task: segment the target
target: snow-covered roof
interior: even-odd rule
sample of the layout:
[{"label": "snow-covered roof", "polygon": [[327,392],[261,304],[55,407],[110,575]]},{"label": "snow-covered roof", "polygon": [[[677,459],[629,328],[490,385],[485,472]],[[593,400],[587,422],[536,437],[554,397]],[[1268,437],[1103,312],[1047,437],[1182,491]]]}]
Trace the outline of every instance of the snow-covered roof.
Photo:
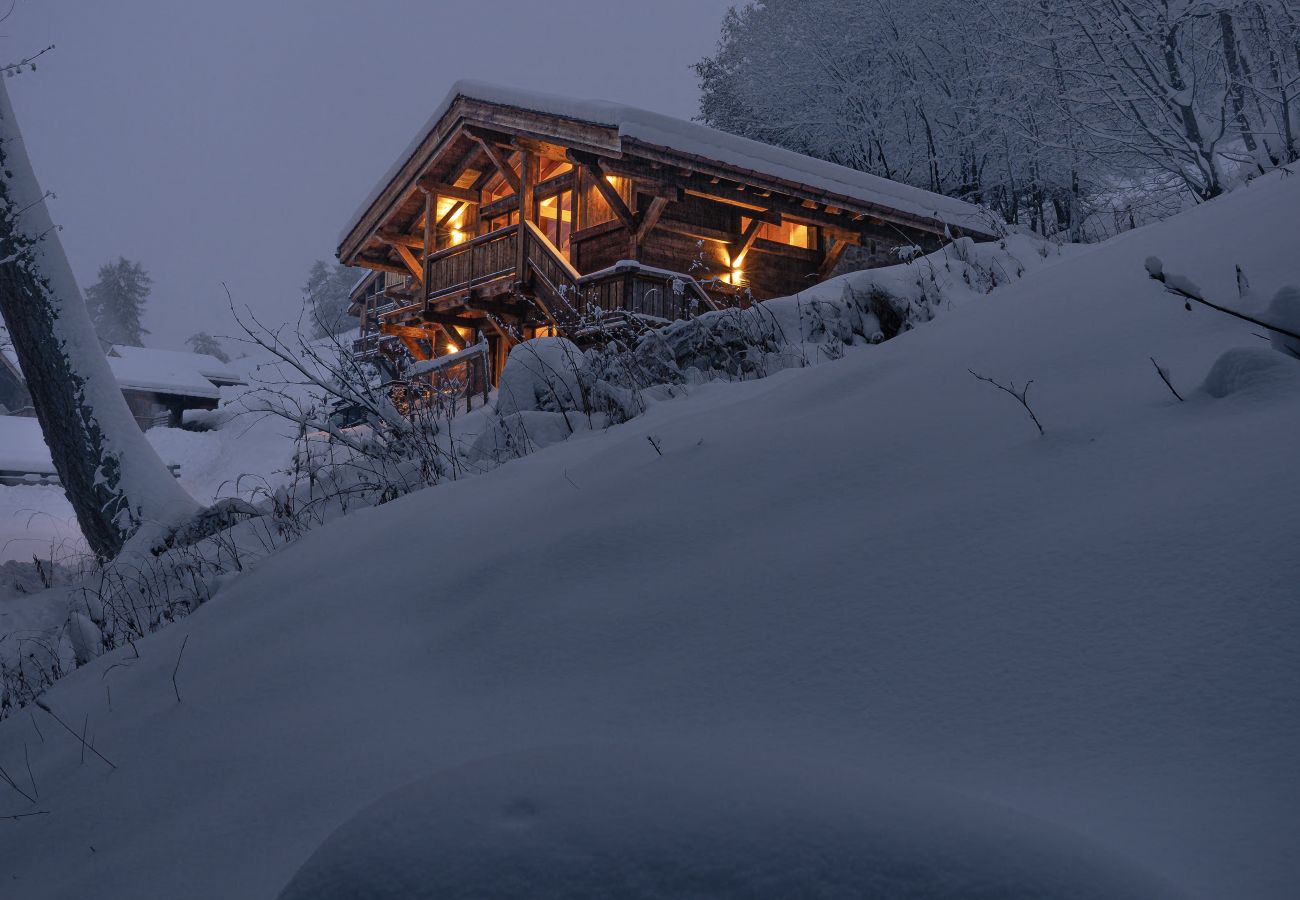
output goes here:
[{"label": "snow-covered roof", "polygon": [[234,368],[210,355],[191,352],[127,346],[115,346],[110,354],[110,359],[115,355],[119,358],[138,361],[142,364],[147,363],[154,366],[165,366],[192,369],[211,382],[230,384],[242,384],[244,379]]},{"label": "snow-covered roof", "polygon": [[27,473],[51,474],[55,472],[38,419],[0,414],[0,471],[13,471]]},{"label": "snow-covered roof", "polygon": [[357,222],[361,220],[460,97],[617,129],[620,139],[626,138],[715,161],[763,175],[804,185],[822,192],[981,232],[990,231],[990,214],[966,202],[692,122],[635,107],[604,100],[583,100],[471,80],[457,81],[406,149],[365,198],[339,239],[343,244]]},{"label": "snow-covered roof", "polygon": [[[124,389],[214,399],[220,397],[220,386],[245,384],[245,380],[239,372],[214,357],[190,352],[126,346],[114,346],[107,353],[109,366],[120,387]],[[10,347],[4,347],[0,353],[16,372],[21,372],[16,355]]]},{"label": "snow-covered roof", "polygon": [[[212,367],[194,363],[194,359],[212,359],[194,354],[129,347],[113,347],[106,359],[121,389],[212,399],[220,398],[220,388],[199,369]],[[220,367],[219,361],[212,360],[216,367]]]}]

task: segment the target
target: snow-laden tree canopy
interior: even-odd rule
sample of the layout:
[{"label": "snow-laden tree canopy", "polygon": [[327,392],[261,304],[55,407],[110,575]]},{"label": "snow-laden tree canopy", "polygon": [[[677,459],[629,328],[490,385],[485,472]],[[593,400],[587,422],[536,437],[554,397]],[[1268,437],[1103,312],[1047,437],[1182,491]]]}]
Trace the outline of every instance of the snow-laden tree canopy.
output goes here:
[{"label": "snow-laden tree canopy", "polygon": [[[717,52],[697,65],[703,91],[700,117],[716,127],[994,207],[1010,221],[1081,235],[1088,213],[1105,201],[1141,218],[1131,207],[1163,198],[1211,199],[1238,180],[1300,159],[1300,7],[1289,0],[809,0],[757,0],[727,15]],[[1098,220],[1088,231],[1106,231]]]}]

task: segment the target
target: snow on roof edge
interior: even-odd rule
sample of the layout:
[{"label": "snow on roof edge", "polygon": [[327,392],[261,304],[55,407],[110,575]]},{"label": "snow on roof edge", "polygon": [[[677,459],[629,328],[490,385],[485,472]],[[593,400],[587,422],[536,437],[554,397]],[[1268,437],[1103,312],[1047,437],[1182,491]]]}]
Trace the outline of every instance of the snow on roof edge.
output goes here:
[{"label": "snow on roof edge", "polygon": [[992,214],[973,204],[772,145],[657,112],[604,100],[583,100],[542,92],[513,88],[471,79],[457,80],[422,127],[348,220],[338,239],[339,248],[460,97],[507,106],[618,129],[620,136],[694,155],[868,203],[873,203],[940,222],[987,232]]}]

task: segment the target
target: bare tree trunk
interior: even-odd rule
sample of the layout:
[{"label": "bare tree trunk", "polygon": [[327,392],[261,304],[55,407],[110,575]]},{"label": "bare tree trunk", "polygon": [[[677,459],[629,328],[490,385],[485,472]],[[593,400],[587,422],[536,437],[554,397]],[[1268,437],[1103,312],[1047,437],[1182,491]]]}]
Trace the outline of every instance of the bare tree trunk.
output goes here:
[{"label": "bare tree trunk", "polygon": [[1245,75],[1243,69],[1243,62],[1238,55],[1236,30],[1232,11],[1221,9],[1218,15],[1221,34],[1222,49],[1228,76],[1227,88],[1233,111],[1233,116],[1246,148],[1251,155],[1260,171],[1265,171],[1257,158],[1258,146],[1245,108],[1244,91]]},{"label": "bare tree trunk", "polygon": [[56,470],[90,548],[101,558],[114,558],[135,533],[161,537],[199,513],[199,505],[179,486],[138,427],[109,368],[35,176],[9,98],[4,78],[0,78],[0,314],[7,326]]}]

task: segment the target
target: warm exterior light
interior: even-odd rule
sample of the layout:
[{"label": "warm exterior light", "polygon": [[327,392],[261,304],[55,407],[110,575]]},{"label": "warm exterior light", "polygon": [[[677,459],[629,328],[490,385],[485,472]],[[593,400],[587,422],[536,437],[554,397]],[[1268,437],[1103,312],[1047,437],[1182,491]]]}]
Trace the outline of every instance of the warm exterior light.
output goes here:
[{"label": "warm exterior light", "polygon": [[454,354],[459,352],[459,348],[455,344],[449,343],[446,348],[446,352],[449,354]]},{"label": "warm exterior light", "polygon": [[450,241],[453,246],[460,244],[466,240],[466,233],[462,230],[458,228],[453,228],[450,233]]}]

